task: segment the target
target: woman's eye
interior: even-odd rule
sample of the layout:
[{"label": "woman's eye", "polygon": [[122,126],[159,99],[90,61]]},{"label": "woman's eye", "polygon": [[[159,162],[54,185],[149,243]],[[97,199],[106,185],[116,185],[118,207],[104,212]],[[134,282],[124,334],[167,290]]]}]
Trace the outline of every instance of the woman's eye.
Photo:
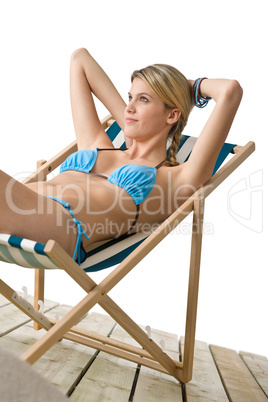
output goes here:
[{"label": "woman's eye", "polygon": [[[148,99],[146,97],[142,96],[140,97],[140,101],[144,102],[148,102]],[[128,100],[130,103],[133,99],[133,97],[131,96],[130,97],[129,95]]]},{"label": "woman's eye", "polygon": [[140,98],[142,102],[147,102],[149,100],[145,97],[142,97]]}]

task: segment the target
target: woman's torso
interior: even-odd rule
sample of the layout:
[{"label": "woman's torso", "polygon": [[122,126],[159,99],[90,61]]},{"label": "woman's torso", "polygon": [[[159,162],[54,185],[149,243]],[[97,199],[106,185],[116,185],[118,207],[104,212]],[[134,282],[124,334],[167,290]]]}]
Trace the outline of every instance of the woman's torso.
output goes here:
[{"label": "woman's torso", "polygon": [[[62,199],[70,204],[76,218],[82,222],[84,229],[91,239],[85,242],[85,246],[96,241],[121,235],[127,232],[135,219],[137,212],[137,207],[133,198],[126,189],[119,186],[98,175],[103,175],[109,178],[119,169],[121,174],[121,167],[132,165],[126,152],[106,150],[98,151],[95,162],[89,173],[73,170],[66,170],[47,182],[35,183],[28,185],[39,193]],[[150,226],[160,223],[178,207],[178,201],[174,201],[174,176],[178,174],[178,169],[162,166],[155,170],[155,166],[149,166],[155,174],[153,181],[150,185],[149,194],[140,202],[138,219],[132,232],[141,231],[148,231]],[[148,166],[141,163],[135,163],[135,172]],[[140,183],[136,180],[138,189]],[[130,166],[131,175],[133,166]]]}]

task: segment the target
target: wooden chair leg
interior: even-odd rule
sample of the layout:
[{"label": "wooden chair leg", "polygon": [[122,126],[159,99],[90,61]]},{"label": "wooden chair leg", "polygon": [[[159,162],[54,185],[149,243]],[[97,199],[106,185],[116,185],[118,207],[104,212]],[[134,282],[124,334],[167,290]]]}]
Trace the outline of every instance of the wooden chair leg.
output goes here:
[{"label": "wooden chair leg", "polygon": [[[34,307],[37,311],[39,308],[38,301],[40,300],[44,302],[44,279],[45,271],[40,269],[35,269],[35,273],[34,292]],[[38,161],[37,162],[37,169],[39,168],[47,162],[44,160],[40,160]],[[35,330],[39,330],[42,328],[38,323],[34,322],[34,328]]]},{"label": "wooden chair leg", "polygon": [[192,231],[191,257],[190,264],[187,307],[185,336],[185,341],[183,359],[183,364],[182,375],[184,383],[191,381],[192,376],[194,353],[195,337],[196,323],[198,299],[199,280],[201,256],[202,234],[203,226],[204,204],[204,197],[197,197],[194,202],[194,209]]},{"label": "wooden chair leg", "polygon": [[[38,301],[40,300],[44,302],[44,280],[45,270],[37,269],[35,269],[35,275],[34,294],[34,307],[37,311],[39,308]],[[35,330],[39,330],[42,328],[38,323],[34,322],[34,328]]]}]

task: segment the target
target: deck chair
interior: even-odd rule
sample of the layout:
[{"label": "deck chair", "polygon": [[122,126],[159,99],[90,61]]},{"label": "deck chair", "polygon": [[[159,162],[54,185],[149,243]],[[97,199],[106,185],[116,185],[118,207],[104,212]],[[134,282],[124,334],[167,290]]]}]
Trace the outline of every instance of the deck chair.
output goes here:
[{"label": "deck chair", "polygon": [[[254,142],[250,142],[243,146],[236,146],[232,144],[225,144],[219,156],[211,179],[190,198],[152,233],[139,233],[93,244],[87,252],[87,259],[80,267],[54,240],[49,240],[45,245],[5,234],[0,234],[0,260],[30,268],[35,268],[36,275],[35,308],[22,298],[4,282],[0,279],[0,293],[32,319],[39,326],[47,330],[43,337],[28,349],[29,350],[20,357],[32,364],[37,360],[54,344],[63,338],[74,341],[171,375],[183,384],[190,381],[192,377],[200,266],[203,216],[204,210],[204,199],[214,190],[255,150]],[[109,291],[136,266],[139,262],[193,211],[193,226],[189,274],[188,295],[186,317],[184,349],[181,361],[174,360],[137,325],[108,295]],[[37,301],[44,298],[44,269],[63,269],[78,284],[85,290],[86,296],[59,321],[47,317],[38,310]],[[75,325],[97,302],[115,321],[137,341],[140,347],[136,347],[102,336],[90,331],[80,329]],[[75,141],[55,157],[47,162],[40,162],[37,170],[24,181],[24,183],[46,179],[47,175],[63,162],[70,153],[77,150]],[[115,147],[124,147],[124,137],[117,123],[113,121],[111,115],[101,121]],[[181,164],[188,159],[196,139],[188,136],[183,136],[177,154],[177,159]],[[90,278],[89,273],[97,270],[104,269],[115,264],[115,268],[98,285]],[[232,157],[219,169],[225,159],[231,152]]]}]

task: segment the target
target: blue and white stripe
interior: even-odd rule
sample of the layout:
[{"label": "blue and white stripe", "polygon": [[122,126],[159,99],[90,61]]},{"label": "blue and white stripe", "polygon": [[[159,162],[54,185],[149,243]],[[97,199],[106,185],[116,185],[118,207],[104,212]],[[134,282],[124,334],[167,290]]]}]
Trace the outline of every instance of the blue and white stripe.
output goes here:
[{"label": "blue and white stripe", "polygon": [[12,263],[28,268],[53,269],[59,269],[58,265],[51,260],[51,259],[44,251],[45,245],[30,240],[17,237],[6,234],[0,234],[0,260],[7,262]]}]

